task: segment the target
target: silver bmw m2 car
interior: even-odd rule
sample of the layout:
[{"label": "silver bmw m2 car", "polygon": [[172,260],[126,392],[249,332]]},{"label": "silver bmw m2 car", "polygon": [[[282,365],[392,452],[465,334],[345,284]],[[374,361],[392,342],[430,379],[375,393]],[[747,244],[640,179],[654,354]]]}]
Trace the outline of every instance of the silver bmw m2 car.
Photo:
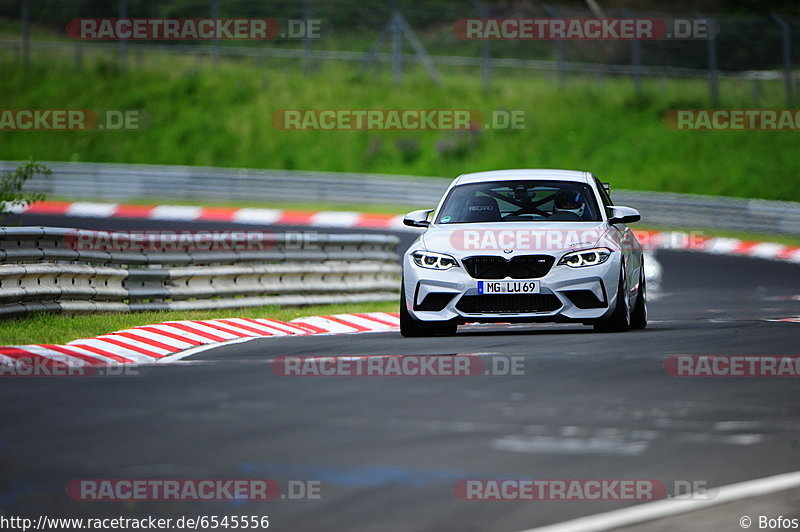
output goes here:
[{"label": "silver bmw m2 car", "polygon": [[647,306],[642,247],[626,224],[638,221],[641,217],[635,209],[613,205],[606,186],[591,173],[580,171],[522,169],[484,172],[461,175],[452,182],[436,209],[415,211],[405,216],[404,224],[427,229],[404,254],[400,312],[401,334],[408,337],[455,333],[458,325],[469,322],[577,322],[593,326],[596,331],[618,332],[644,328],[647,322]]}]

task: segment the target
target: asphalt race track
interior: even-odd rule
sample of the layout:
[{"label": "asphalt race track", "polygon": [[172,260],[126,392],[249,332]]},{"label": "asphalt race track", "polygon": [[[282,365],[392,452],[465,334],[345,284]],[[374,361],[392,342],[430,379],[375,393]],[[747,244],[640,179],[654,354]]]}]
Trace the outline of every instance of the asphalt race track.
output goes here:
[{"label": "asphalt race track", "polygon": [[[662,364],[669,355],[800,355],[800,322],[770,321],[800,316],[799,266],[753,259],[658,251],[664,272],[661,295],[650,303],[650,326],[644,331],[595,335],[588,327],[564,325],[485,326],[460,329],[455,338],[405,339],[396,333],[258,339],[199,352],[186,364],[140,368],[137,376],[71,378],[16,378],[3,380],[0,405],[0,509],[4,514],[72,517],[131,516],[269,515],[271,530],[454,530],[519,530],[618,508],[635,502],[461,501],[452,494],[453,485],[461,479],[659,479],[671,487],[674,480],[705,482],[711,487],[800,469],[800,403],[796,378],[685,378],[669,376]],[[321,499],[260,502],[75,502],[64,493],[69,480],[81,478],[260,478],[321,481]],[[273,372],[267,361],[279,355],[451,355],[479,352],[486,362],[511,356],[524,356],[524,375],[457,377],[282,377]],[[14,215],[8,222],[110,229],[211,228],[211,224],[177,224]],[[737,514],[731,513],[729,530],[740,530]]]}]

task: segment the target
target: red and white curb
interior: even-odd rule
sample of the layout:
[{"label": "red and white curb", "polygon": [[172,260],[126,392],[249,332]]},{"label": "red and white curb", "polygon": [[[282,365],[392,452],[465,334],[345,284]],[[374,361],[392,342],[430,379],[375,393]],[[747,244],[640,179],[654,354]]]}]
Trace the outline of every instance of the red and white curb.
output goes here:
[{"label": "red and white curb", "polygon": [[742,256],[796,263],[800,264],[800,246],[793,246],[767,242],[745,240],[705,235],[700,232],[693,232],[633,230],[645,249],[656,250],[661,249],[695,251],[720,255]]},{"label": "red and white curb", "polygon": [[138,365],[175,362],[201,349],[258,338],[326,334],[344,334],[391,331],[399,330],[399,316],[395,313],[371,312],[298,318],[289,322],[267,319],[232,318],[228,319],[175,321],[131,328],[91,338],[75,340],[63,345],[41,344],[0,347],[0,367],[27,364],[33,361],[45,364],[76,366]]},{"label": "red and white curb", "polygon": [[296,226],[411,230],[408,226],[403,225],[403,215],[341,211],[302,211],[273,209],[187,206],[177,205],[129,205],[112,203],[41,201],[25,206],[10,206],[10,211],[16,213],[72,216],[77,217],[108,218],[127,218],[170,221],[202,221],[268,225],[289,225]]},{"label": "red and white curb", "polygon": [[[275,209],[212,207],[172,205],[129,205],[112,203],[41,201],[25,206],[8,206],[13,213],[61,215],[79,217],[108,218],[127,218],[172,221],[197,221],[268,225],[377,229],[421,231],[404,225],[402,215],[333,211],[299,211]],[[800,246],[789,246],[775,243],[709,236],[696,232],[633,230],[647,250],[673,249],[697,251],[715,254],[743,256],[800,263]]]}]

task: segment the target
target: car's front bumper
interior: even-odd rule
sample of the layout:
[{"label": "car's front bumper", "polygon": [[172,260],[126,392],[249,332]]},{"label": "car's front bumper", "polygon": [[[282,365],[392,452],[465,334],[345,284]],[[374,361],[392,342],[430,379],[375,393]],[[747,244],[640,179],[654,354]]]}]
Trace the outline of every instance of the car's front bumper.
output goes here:
[{"label": "car's front bumper", "polygon": [[[614,252],[606,262],[600,265],[577,268],[555,264],[546,275],[538,279],[542,297],[537,299],[543,308],[532,312],[490,311],[481,308],[481,298],[492,298],[478,293],[478,279],[472,278],[462,266],[442,271],[423,268],[416,265],[409,254],[404,256],[404,294],[409,313],[414,318],[423,322],[436,322],[455,321],[459,322],[526,321],[565,321],[588,322],[605,317],[615,306],[620,273],[620,252]],[[441,310],[428,310],[429,304],[447,300],[449,295],[453,295]],[[434,298],[425,300],[432,293]]]}]

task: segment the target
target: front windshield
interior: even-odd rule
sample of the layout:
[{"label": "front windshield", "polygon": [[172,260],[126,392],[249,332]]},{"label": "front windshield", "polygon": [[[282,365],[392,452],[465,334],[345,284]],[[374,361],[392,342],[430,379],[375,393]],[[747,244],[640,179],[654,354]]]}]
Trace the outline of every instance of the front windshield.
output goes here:
[{"label": "front windshield", "polygon": [[520,180],[518,181],[499,181],[461,185],[453,188],[445,200],[435,222],[441,224],[532,221],[563,222],[602,221],[592,189],[584,183],[565,181]]}]

